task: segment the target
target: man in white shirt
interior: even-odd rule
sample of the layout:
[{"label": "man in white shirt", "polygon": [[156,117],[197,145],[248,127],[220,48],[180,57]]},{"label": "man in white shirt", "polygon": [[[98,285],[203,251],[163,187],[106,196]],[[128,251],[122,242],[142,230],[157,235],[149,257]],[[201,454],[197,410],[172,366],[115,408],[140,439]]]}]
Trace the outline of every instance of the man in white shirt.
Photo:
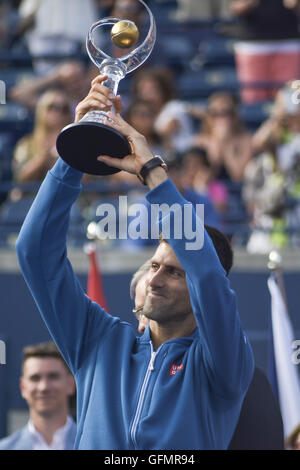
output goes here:
[{"label": "man in white shirt", "polygon": [[[27,31],[25,35],[25,41],[29,51],[33,58],[34,71],[39,75],[44,75],[50,71],[58,62],[60,57],[64,58],[66,56],[77,54],[82,46],[84,46],[87,33],[91,25],[98,20],[98,13],[96,4],[94,0],[63,0],[22,0],[19,9],[19,13],[21,22],[31,26]],[[56,56],[56,60],[49,58],[47,60],[45,56]]]},{"label": "man in white shirt", "polygon": [[0,441],[0,450],[61,450],[72,449],[76,433],[76,426],[69,413],[69,402],[75,391],[75,384],[74,379],[54,343],[50,342],[26,347],[23,352],[22,374],[20,380],[20,386],[22,397],[28,402],[30,418],[28,425],[20,430]]}]

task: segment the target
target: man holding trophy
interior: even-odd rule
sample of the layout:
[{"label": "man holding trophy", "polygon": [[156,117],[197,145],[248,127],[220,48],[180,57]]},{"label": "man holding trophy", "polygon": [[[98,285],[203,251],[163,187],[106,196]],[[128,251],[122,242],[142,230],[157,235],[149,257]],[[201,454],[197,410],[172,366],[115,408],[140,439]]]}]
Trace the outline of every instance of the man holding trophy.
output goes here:
[{"label": "man holding trophy", "polygon": [[[119,113],[122,108],[120,99],[110,87],[111,79],[108,73],[95,78],[87,97],[77,106],[75,123],[66,130],[67,138],[59,138],[63,155],[46,177],[22,227],[17,244],[17,252],[23,274],[47,326],[76,380],[77,390],[77,426],[76,449],[132,450],[203,449],[226,449],[234,432],[243,400],[253,374],[253,357],[251,348],[241,326],[234,294],[211,241],[202,224],[204,242],[201,249],[193,250],[187,248],[188,241],[184,235],[179,239],[172,232],[167,240],[162,238],[151,260],[151,265],[146,284],[146,294],[143,313],[150,321],[142,337],[136,337],[132,326],[109,314],[85,295],[67,257],[66,242],[70,209],[80,193],[80,184],[86,161],[90,170],[103,174],[115,171],[125,171],[135,174],[150,189],[146,196],[150,204],[165,204],[180,211],[188,202],[179,193],[167,175],[165,165],[161,157],[153,155],[144,137],[123,120]],[[77,127],[100,129],[98,141],[96,131],[92,129],[92,145],[87,141],[81,143],[81,159],[71,160],[72,137],[78,143],[86,131]],[[107,142],[99,149],[110,132],[109,141],[117,140],[114,150],[118,155],[111,153]],[[198,223],[195,211],[191,211],[190,225]],[[172,210],[165,217],[172,223]],[[116,115],[110,111],[114,104]]]}]

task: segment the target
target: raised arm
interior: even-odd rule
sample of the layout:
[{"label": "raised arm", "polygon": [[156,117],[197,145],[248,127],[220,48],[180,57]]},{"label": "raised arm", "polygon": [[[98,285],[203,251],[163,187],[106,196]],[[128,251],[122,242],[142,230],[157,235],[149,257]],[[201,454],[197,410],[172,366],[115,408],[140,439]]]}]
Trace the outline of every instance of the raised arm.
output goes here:
[{"label": "raised arm", "polygon": [[[98,342],[113,325],[117,320],[109,315],[98,305],[89,300],[75,275],[67,256],[66,240],[69,225],[70,211],[80,192],[82,173],[73,169],[59,158],[53,169],[48,173],[24,222],[17,243],[17,253],[22,273],[47,326],[73,373],[75,373],[94,347],[99,346]],[[79,108],[78,119],[84,105]]]},{"label": "raised arm", "polygon": [[[191,299],[192,307],[199,329],[200,339],[203,349],[208,373],[214,388],[229,398],[234,398],[245,392],[251,380],[253,372],[253,357],[250,345],[243,331],[237,309],[235,293],[231,289],[227,278],[209,236],[204,229],[203,223],[197,216],[192,205],[183,198],[169,179],[163,168],[159,166],[149,172],[146,181],[150,191],[146,197],[151,204],[166,204],[170,207],[176,205],[181,213],[185,214],[184,206],[190,206],[188,224],[204,234],[204,241],[203,246],[197,237],[192,241],[184,223],[185,217],[181,218],[183,224],[180,237],[171,236],[168,241],[185,271]],[[122,160],[114,159],[104,156],[99,158],[104,162],[134,174],[140,173],[142,166],[153,157],[144,138],[139,134],[119,116],[110,115],[113,127],[123,133],[130,140],[132,147],[132,154]],[[168,217],[175,217],[176,213],[170,211]]]}]

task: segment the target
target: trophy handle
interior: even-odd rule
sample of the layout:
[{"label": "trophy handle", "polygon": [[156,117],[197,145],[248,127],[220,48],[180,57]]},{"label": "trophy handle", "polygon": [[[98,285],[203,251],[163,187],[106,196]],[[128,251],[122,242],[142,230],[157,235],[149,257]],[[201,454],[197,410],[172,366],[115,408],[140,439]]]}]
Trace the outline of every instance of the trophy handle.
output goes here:
[{"label": "trophy handle", "polygon": [[100,74],[107,75],[108,77],[103,84],[110,89],[115,96],[117,95],[118,88],[120,80],[124,78],[126,74],[126,67],[120,60],[111,58],[103,61],[99,68]]},{"label": "trophy handle", "polygon": [[154,17],[150,9],[143,0],[138,0],[144,6],[147,11],[149,16],[150,24],[149,30],[147,35],[143,42],[135,49],[126,55],[119,59],[126,65],[126,73],[130,73],[143,64],[147,59],[151,53],[155,44],[156,40],[156,25]]},{"label": "trophy handle", "polygon": [[132,51],[122,57],[115,59],[111,57],[101,49],[97,47],[93,39],[93,34],[96,29],[102,26],[113,25],[123,20],[119,18],[107,17],[102,19],[92,25],[86,39],[86,49],[91,60],[99,69],[101,73],[102,69],[102,63],[108,64],[108,62],[120,66],[125,71],[125,75],[133,71],[144,63],[148,58],[152,51],[156,41],[156,25],[154,17],[149,7],[145,4],[143,0],[136,0],[144,6],[149,16],[150,26],[146,37],[143,42]]},{"label": "trophy handle", "polygon": [[[109,77],[102,84],[109,88],[116,97],[120,80],[125,77],[126,73],[126,68],[124,64],[120,60],[111,58],[109,59],[105,59],[100,66],[99,69],[100,74],[106,75]],[[87,112],[80,121],[92,121],[100,123],[104,123],[106,119],[109,119],[105,111],[96,110],[92,110]],[[114,111],[113,106],[111,111]]]}]

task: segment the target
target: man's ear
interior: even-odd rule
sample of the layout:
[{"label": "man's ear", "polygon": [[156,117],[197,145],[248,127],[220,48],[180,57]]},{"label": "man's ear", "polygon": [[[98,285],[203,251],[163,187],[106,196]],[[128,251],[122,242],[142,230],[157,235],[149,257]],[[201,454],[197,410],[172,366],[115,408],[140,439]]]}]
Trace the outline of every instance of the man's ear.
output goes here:
[{"label": "man's ear", "polygon": [[26,389],[24,383],[24,379],[22,375],[19,380],[19,383],[21,395],[25,400],[26,398]]},{"label": "man's ear", "polygon": [[76,385],[75,380],[72,374],[70,373],[68,374],[67,385],[67,391],[69,396],[71,396],[75,394],[76,390]]}]

